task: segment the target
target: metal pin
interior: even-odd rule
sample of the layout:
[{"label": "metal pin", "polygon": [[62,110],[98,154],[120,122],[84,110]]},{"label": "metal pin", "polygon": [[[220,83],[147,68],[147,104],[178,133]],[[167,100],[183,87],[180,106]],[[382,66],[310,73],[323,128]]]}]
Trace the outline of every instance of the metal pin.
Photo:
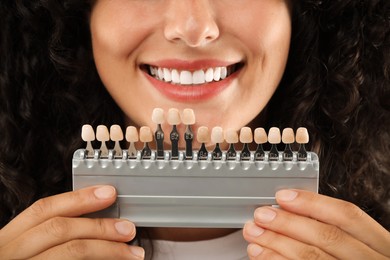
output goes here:
[{"label": "metal pin", "polygon": [[137,128],[133,126],[128,126],[126,130],[126,139],[130,144],[128,150],[128,155],[129,159],[136,159],[137,155],[137,151],[135,147],[135,143],[139,141],[139,138]]},{"label": "metal pin", "polygon": [[239,140],[237,132],[233,129],[227,129],[224,134],[225,134],[225,139],[229,146],[226,156],[227,158],[227,160],[235,160],[237,156],[237,153],[235,148],[235,144],[238,143]]},{"label": "metal pin", "polygon": [[249,144],[253,142],[253,136],[251,128],[247,127],[243,127],[240,131],[240,142],[244,144],[243,148],[240,154],[240,159],[241,161],[245,161],[250,160],[251,154],[250,150],[249,149]]},{"label": "metal pin", "polygon": [[298,161],[306,161],[307,159],[307,152],[305,146],[309,141],[309,135],[307,129],[303,127],[301,127],[297,129],[296,134],[296,142],[300,145],[297,153],[297,157]]},{"label": "metal pin", "polygon": [[271,145],[271,148],[269,152],[269,161],[278,161],[279,159],[279,153],[277,148],[277,144],[278,144],[281,142],[281,138],[280,129],[276,127],[271,127],[268,134],[268,141]]},{"label": "metal pin", "polygon": [[124,137],[123,134],[121,127],[118,125],[112,125],[110,128],[110,139],[115,142],[114,149],[113,149],[115,153],[115,157],[122,157],[122,150],[119,142],[123,140]]},{"label": "metal pin", "polygon": [[222,158],[222,151],[220,148],[220,143],[222,143],[224,142],[223,133],[223,129],[220,127],[215,127],[212,129],[211,136],[211,142],[214,143],[215,143],[215,147],[213,151],[212,152],[212,159],[215,160],[221,160]]},{"label": "metal pin", "polygon": [[86,148],[85,149],[85,153],[87,158],[90,158],[94,156],[94,150],[92,146],[92,141],[96,140],[95,139],[95,134],[93,129],[91,125],[90,125],[87,124],[82,126],[82,131],[81,136],[83,141],[87,142]]},{"label": "metal pin", "polygon": [[108,129],[105,125],[99,125],[97,128],[96,135],[96,139],[101,142],[100,152],[100,156],[101,158],[105,158],[108,157],[108,150],[106,144],[107,141],[109,141],[110,137]]},{"label": "metal pin", "polygon": [[178,143],[180,138],[179,132],[177,130],[177,125],[181,124],[180,119],[180,115],[178,110],[174,108],[170,108],[168,112],[168,116],[167,118],[168,124],[172,126],[172,130],[170,134],[171,148],[171,159],[176,160],[178,159],[179,155]]},{"label": "metal pin", "polygon": [[198,128],[197,135],[197,141],[202,144],[198,152],[198,160],[207,160],[208,158],[208,152],[206,148],[206,143],[210,142],[210,139],[209,130],[206,126],[202,126]]},{"label": "metal pin", "polygon": [[285,145],[285,149],[283,153],[283,160],[286,161],[292,161],[293,159],[293,152],[291,148],[291,144],[295,142],[294,133],[293,129],[291,128],[284,128],[282,132],[282,141]]},{"label": "metal pin", "polygon": [[186,144],[186,150],[185,157],[187,160],[191,160],[193,157],[192,143],[194,138],[194,135],[191,129],[191,125],[194,125],[195,123],[195,115],[193,110],[191,109],[185,109],[184,108],[182,116],[183,115],[181,119],[182,123],[186,125],[186,130],[184,136],[184,137]]},{"label": "metal pin", "polygon": [[144,143],[144,146],[141,152],[141,159],[150,159],[151,157],[151,150],[149,146],[149,143],[153,141],[153,134],[150,128],[145,126],[144,126],[140,128],[140,141]]},{"label": "metal pin", "polygon": [[157,149],[157,154],[156,158],[160,160],[160,159],[164,159],[164,133],[162,129],[161,124],[164,123],[164,113],[163,109],[159,108],[155,108],[153,111],[152,116],[152,120],[156,125],[157,123],[157,128],[154,135],[155,137]]},{"label": "metal pin", "polygon": [[257,161],[263,161],[265,158],[265,152],[263,146],[263,144],[267,142],[268,140],[267,135],[264,128],[256,128],[254,132],[254,139],[257,146],[256,150],[254,154],[254,160]]}]

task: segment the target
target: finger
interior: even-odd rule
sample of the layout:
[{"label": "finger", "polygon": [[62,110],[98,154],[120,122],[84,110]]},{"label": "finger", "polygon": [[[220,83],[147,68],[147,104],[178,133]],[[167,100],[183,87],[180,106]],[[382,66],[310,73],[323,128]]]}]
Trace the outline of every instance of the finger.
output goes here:
[{"label": "finger", "polygon": [[267,248],[264,248],[260,246],[257,244],[249,244],[247,248],[247,252],[250,259],[253,260],[258,260],[262,259],[271,260],[287,260],[288,258],[282,256],[271,250]]},{"label": "finger", "polygon": [[371,259],[374,257],[378,257],[374,259],[381,259],[382,256],[372,249],[360,241],[352,237],[347,233],[337,227],[309,218],[291,213],[284,210],[270,207],[263,207],[255,210],[255,223],[262,228],[276,232],[302,242],[303,243],[317,247],[328,253],[328,254],[340,259],[360,259],[365,256],[365,259]]},{"label": "finger", "polygon": [[335,259],[335,258],[318,248],[314,246],[310,245],[280,234],[274,232],[269,230],[265,230],[258,226],[253,222],[247,222],[244,227],[243,233],[246,240],[250,243],[254,243],[266,248],[268,248],[282,256],[291,259]]},{"label": "finger", "polygon": [[64,244],[57,246],[38,255],[32,258],[32,260],[51,259],[61,260],[76,259],[97,259],[95,260],[104,259],[102,260],[111,259],[144,259],[144,251],[142,248],[134,246],[129,246],[124,243],[100,240],[73,240]]},{"label": "finger", "polygon": [[[26,259],[38,254],[51,248],[69,241],[80,239],[95,239],[125,242],[132,240],[135,236],[136,230],[134,224],[126,220],[103,219],[71,218],[57,217],[49,220],[31,229],[5,246],[2,252],[5,255],[12,255],[13,258],[22,259]],[[18,248],[23,248],[23,250],[18,250]]]},{"label": "finger", "polygon": [[364,243],[376,251],[380,252],[390,258],[390,233],[378,223],[362,210],[355,205],[345,201],[306,191],[298,190],[282,190],[276,193],[276,198],[278,203],[282,208],[300,215],[307,216],[338,227]]},{"label": "finger", "polygon": [[20,214],[2,229],[0,233],[0,246],[4,245],[29,229],[40,224],[49,219],[56,216],[71,217],[78,216],[106,208],[114,202],[116,197],[116,192],[114,187],[110,186],[95,186],[76,191],[64,193],[39,200]]}]

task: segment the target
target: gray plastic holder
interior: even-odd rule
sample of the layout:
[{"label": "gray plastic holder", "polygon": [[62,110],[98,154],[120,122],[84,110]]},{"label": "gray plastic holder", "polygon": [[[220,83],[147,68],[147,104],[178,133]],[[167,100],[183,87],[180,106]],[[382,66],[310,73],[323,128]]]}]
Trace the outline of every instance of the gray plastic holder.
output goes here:
[{"label": "gray plastic holder", "polygon": [[199,227],[242,228],[246,221],[253,219],[254,210],[260,206],[269,205],[277,206],[275,195],[276,191],[287,188],[300,189],[318,192],[319,170],[318,156],[312,152],[308,152],[307,161],[297,161],[297,155],[294,151],[293,161],[282,161],[282,152],[279,152],[279,161],[269,161],[267,151],[263,161],[255,161],[253,153],[248,161],[240,161],[239,151],[235,160],[227,160],[224,152],[221,160],[212,160],[210,153],[207,160],[198,160],[195,151],[192,160],[186,160],[182,150],[177,160],[171,160],[169,152],[165,152],[165,158],[157,161],[153,150],[150,159],[141,159],[140,151],[135,159],[127,159],[127,151],[123,149],[123,155],[117,158],[111,149],[108,158],[100,158],[99,150],[95,150],[95,154],[88,156],[85,149],[79,149],[74,153],[73,162],[73,190],[95,185],[111,185],[116,187],[118,195],[115,204],[104,210],[87,215],[91,217],[127,218],[138,226],[151,227]]}]

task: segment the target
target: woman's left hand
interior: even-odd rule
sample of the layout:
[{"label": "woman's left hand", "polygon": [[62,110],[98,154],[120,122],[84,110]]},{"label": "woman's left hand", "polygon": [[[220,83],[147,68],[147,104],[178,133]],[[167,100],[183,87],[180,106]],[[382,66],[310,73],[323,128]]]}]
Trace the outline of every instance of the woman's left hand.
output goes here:
[{"label": "woman's left hand", "polygon": [[281,208],[263,207],[256,209],[253,221],[246,223],[243,232],[244,238],[249,242],[248,253],[250,259],[390,259],[390,233],[378,223],[358,207],[351,203],[311,192],[299,190],[281,190],[276,193],[276,199]]}]

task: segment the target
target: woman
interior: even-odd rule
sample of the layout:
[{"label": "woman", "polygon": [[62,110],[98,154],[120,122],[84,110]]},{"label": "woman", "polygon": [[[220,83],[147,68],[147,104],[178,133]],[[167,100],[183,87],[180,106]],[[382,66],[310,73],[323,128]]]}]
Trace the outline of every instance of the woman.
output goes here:
[{"label": "woman", "polygon": [[[144,250],[139,246],[123,244],[136,236],[134,225],[126,220],[76,218],[81,215],[108,207],[116,199],[113,187],[94,187],[49,197],[71,189],[70,161],[73,151],[81,146],[79,134],[82,124],[153,125],[150,119],[151,110],[155,107],[194,108],[199,125],[227,127],[237,129],[243,126],[308,127],[312,138],[310,149],[320,154],[321,168],[320,195],[299,191],[284,190],[275,194],[282,209],[277,210],[266,207],[256,210],[254,220],[246,224],[240,237],[248,241],[247,255],[252,259],[287,258],[340,258],[385,259],[389,257],[389,189],[390,160],[386,158],[389,151],[390,116],[389,111],[389,4],[385,1],[300,1],[274,0],[268,1],[246,0],[241,1],[219,0],[180,1],[170,0],[144,1],[136,0],[57,1],[43,0],[26,2],[18,1],[1,5],[1,22],[4,26],[1,39],[1,159],[1,212],[0,253],[5,259],[14,258],[143,258]],[[173,241],[222,240],[238,232],[223,229],[183,230],[154,228],[146,230],[151,239]],[[208,69],[213,71],[213,81],[205,83]],[[151,71],[160,69],[162,76],[155,76]],[[226,69],[226,76],[217,73]],[[214,117],[222,113],[229,116]],[[221,251],[221,260],[226,258]]]}]

